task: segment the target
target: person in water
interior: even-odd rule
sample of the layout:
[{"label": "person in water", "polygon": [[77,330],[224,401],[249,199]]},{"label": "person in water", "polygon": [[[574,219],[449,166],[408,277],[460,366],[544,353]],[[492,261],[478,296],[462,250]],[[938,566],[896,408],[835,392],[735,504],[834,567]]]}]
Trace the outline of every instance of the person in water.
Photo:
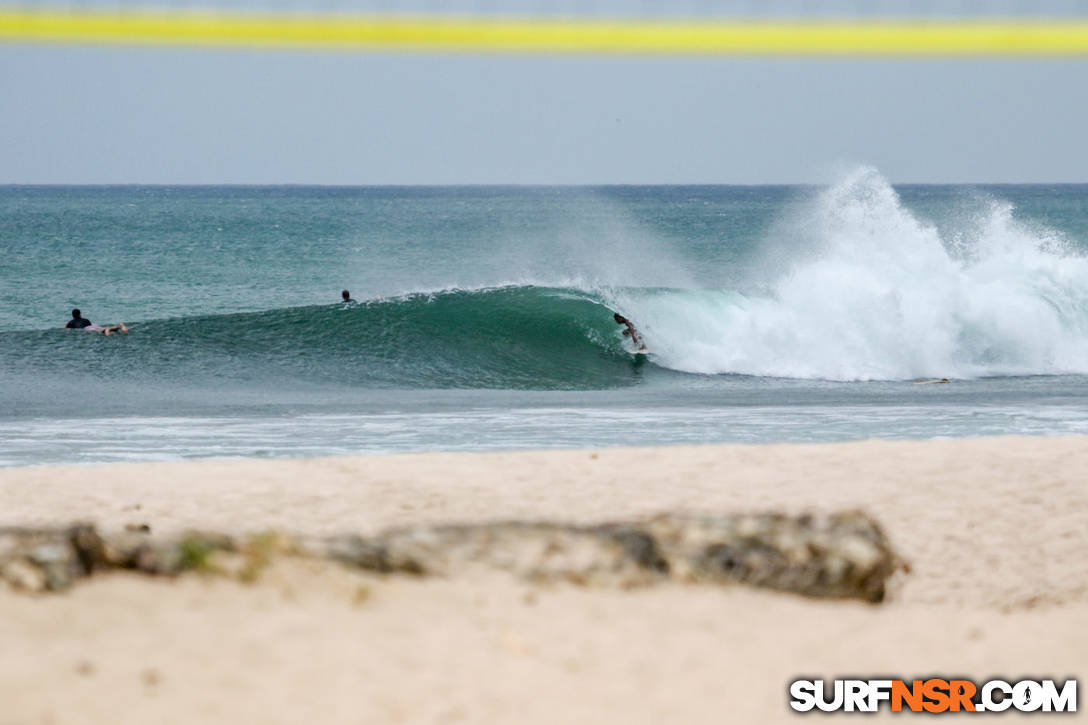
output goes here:
[{"label": "person in water", "polygon": [[634,345],[636,346],[636,350],[641,352],[646,350],[645,344],[641,335],[630,321],[626,318],[618,313],[614,313],[614,321],[618,324],[627,326],[622,333],[624,337],[629,337]]},{"label": "person in water", "polygon": [[349,290],[344,289],[341,294],[343,302],[347,303],[350,302],[356,302],[351,297]]},{"label": "person in water", "polygon": [[115,326],[107,326],[105,327],[93,324],[90,320],[82,317],[80,310],[77,308],[72,310],[72,318],[65,326],[66,329],[79,329],[91,332],[98,332],[108,336],[112,333],[120,331],[128,335],[128,328],[122,323]]}]

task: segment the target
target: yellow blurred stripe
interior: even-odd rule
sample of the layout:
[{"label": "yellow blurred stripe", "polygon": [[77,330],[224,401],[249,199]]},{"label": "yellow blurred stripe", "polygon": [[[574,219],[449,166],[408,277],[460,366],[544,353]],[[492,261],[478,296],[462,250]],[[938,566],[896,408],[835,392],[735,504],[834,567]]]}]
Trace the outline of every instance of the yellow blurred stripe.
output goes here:
[{"label": "yellow blurred stripe", "polygon": [[268,14],[167,9],[142,11],[95,11],[10,9],[0,10],[0,40],[15,42],[351,49],[372,50],[638,54],[681,54],[953,56],[981,55],[1047,56],[1088,54],[1088,21],[906,21],[710,21],[509,19],[459,16]]}]

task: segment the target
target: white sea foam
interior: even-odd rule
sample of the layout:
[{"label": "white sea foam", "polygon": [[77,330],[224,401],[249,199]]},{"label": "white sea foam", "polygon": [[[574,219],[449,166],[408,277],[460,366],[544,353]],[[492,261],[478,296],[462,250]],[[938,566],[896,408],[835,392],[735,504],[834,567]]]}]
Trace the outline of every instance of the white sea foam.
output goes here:
[{"label": "white sea foam", "polygon": [[992,200],[985,213],[944,236],[905,208],[891,185],[874,170],[863,167],[823,192],[802,214],[791,264],[770,281],[767,293],[745,295],[728,291],[610,291],[610,301],[639,321],[659,364],[682,371],[840,380],[890,380],[923,377],[969,377],[1088,372],[1088,258],[1071,250],[1058,233],[1018,223],[1009,204]]}]

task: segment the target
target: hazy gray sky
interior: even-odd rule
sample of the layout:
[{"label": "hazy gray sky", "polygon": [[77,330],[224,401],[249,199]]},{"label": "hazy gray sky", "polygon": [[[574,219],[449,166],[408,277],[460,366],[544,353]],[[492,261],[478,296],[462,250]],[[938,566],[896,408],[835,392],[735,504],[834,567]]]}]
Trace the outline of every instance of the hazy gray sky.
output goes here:
[{"label": "hazy gray sky", "polygon": [[0,183],[313,183],[324,184],[591,183],[714,183],[821,182],[840,164],[872,163],[894,182],[1088,182],[1088,60],[875,60],[509,56],[181,50],[0,45]]}]

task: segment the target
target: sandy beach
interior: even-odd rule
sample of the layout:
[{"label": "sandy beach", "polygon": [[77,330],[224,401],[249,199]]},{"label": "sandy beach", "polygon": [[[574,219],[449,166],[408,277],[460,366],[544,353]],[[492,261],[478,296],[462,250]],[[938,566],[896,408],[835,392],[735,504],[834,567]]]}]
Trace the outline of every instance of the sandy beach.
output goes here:
[{"label": "sandy beach", "polygon": [[88,519],[106,530],[147,523],[157,535],[196,527],[237,533],[276,529],[304,534],[369,533],[394,525],[520,519],[591,523],[665,512],[808,511],[860,509],[879,520],[911,570],[896,576],[887,601],[880,605],[815,600],[743,587],[669,584],[633,590],[535,586],[501,575],[443,580],[362,575],[323,561],[277,564],[253,586],[197,574],[166,581],[116,574],[93,578],[62,594],[34,595],[0,591],[0,723],[379,722],[771,722],[789,719],[787,683],[796,677],[957,675],[979,680],[995,675],[1077,677],[1088,663],[1088,485],[1088,437],[1017,438],[802,444],[738,445],[533,452],[405,455],[297,460],[250,460],[20,468],[0,470],[0,525],[41,526]]}]

